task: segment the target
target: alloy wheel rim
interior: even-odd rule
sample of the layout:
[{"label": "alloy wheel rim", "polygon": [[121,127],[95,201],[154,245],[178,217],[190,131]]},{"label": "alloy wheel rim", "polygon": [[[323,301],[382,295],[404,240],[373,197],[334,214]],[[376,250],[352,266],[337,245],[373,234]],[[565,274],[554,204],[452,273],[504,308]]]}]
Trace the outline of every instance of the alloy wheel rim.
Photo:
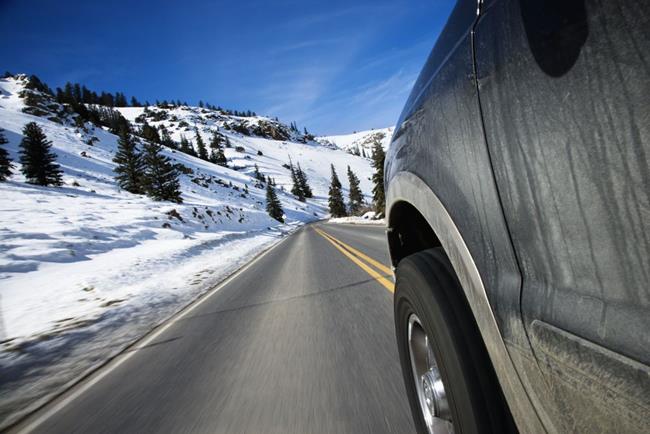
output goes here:
[{"label": "alloy wheel rim", "polygon": [[408,324],[408,341],[412,372],[420,407],[429,434],[450,434],[454,432],[453,423],[445,386],[442,380],[438,362],[435,357],[430,340],[416,314],[412,313],[409,317]]}]

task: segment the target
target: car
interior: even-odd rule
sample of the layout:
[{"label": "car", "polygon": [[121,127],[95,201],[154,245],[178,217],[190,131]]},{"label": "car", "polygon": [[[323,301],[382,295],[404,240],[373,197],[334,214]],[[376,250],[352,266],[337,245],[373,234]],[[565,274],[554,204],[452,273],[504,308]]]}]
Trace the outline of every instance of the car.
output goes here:
[{"label": "car", "polygon": [[394,315],[397,345],[409,402],[418,432],[650,432],[650,30],[650,2],[643,0],[457,0],[400,116],[386,156],[385,169],[387,236],[395,278]]}]

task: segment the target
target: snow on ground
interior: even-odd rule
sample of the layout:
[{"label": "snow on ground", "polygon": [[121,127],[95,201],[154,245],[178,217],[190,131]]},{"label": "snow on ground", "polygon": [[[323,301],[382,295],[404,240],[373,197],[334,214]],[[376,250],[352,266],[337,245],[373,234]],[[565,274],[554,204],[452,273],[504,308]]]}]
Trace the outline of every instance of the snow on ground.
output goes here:
[{"label": "snow on ground", "polygon": [[374,225],[385,226],[386,224],[385,219],[375,219],[376,214],[374,211],[370,211],[360,216],[352,216],[336,218],[331,218],[327,221],[330,223],[345,224],[353,224]]},{"label": "snow on ground", "polygon": [[338,148],[345,150],[356,155],[364,155],[369,158],[372,154],[372,148],[375,141],[379,140],[385,150],[387,150],[391,140],[394,131],[394,127],[387,127],[389,128],[376,129],[352,133],[344,135],[322,136],[316,138],[316,140],[325,145],[333,145]]},{"label": "snow on ground", "polygon": [[[167,109],[170,120],[149,123],[166,125],[176,141],[182,134],[194,142],[194,127],[198,128],[207,146],[214,129],[228,137],[233,147],[225,150],[229,168],[218,166],[167,148],[164,153],[188,171],[180,177],[184,203],[155,202],[144,196],[122,192],[114,182],[113,173],[117,137],[106,130],[86,123],[85,130],[76,128],[70,119],[54,120],[23,113],[24,104],[18,93],[24,88],[25,79],[0,79],[0,125],[10,143],[5,145],[15,163],[14,174],[8,182],[0,183],[0,385],[0,428],[82,373],[107,359],[223,279],[223,278],[301,224],[326,217],[330,164],[334,165],[345,187],[348,164],[359,175],[363,192],[371,193],[369,161],[326,146],[293,135],[284,141],[245,135],[223,128],[227,122],[268,123],[267,117],[239,118],[192,107]],[[43,128],[64,171],[63,187],[40,187],[25,183],[17,160],[23,125],[34,120]],[[271,219],[265,211],[265,190],[254,186],[254,163],[262,173],[275,179],[286,218],[285,225]],[[306,172],[315,197],[302,204],[290,195],[289,158]],[[132,122],[144,112],[142,108],[119,109]],[[89,137],[98,139],[93,145],[86,144]]]}]

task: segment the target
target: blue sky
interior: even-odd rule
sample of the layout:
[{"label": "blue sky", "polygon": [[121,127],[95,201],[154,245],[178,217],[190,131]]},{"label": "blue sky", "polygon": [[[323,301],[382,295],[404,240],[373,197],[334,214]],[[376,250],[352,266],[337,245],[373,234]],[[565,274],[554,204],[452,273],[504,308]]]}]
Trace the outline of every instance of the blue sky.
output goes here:
[{"label": "blue sky", "polygon": [[319,134],[334,134],[387,126],[395,123],[412,85],[449,14],[454,0],[354,1],[269,0],[265,1],[201,1],[189,0],[131,1],[1,0],[0,5],[0,57],[3,71],[34,73],[54,88],[68,81],[79,82],[94,90],[120,91],[143,100],[180,99],[194,104],[201,100],[233,109],[248,109],[289,122],[294,121]]}]

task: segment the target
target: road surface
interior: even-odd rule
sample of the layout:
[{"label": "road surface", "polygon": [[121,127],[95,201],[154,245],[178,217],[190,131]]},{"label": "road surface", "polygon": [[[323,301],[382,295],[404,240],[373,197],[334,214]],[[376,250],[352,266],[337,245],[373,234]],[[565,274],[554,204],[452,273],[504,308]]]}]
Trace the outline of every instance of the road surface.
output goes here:
[{"label": "road surface", "polygon": [[258,259],[185,313],[18,428],[24,432],[53,433],[164,433],[179,432],[222,433],[399,433],[413,432],[395,345],[392,305],[392,281],[386,272],[389,263],[383,227],[317,224],[304,227]]}]

